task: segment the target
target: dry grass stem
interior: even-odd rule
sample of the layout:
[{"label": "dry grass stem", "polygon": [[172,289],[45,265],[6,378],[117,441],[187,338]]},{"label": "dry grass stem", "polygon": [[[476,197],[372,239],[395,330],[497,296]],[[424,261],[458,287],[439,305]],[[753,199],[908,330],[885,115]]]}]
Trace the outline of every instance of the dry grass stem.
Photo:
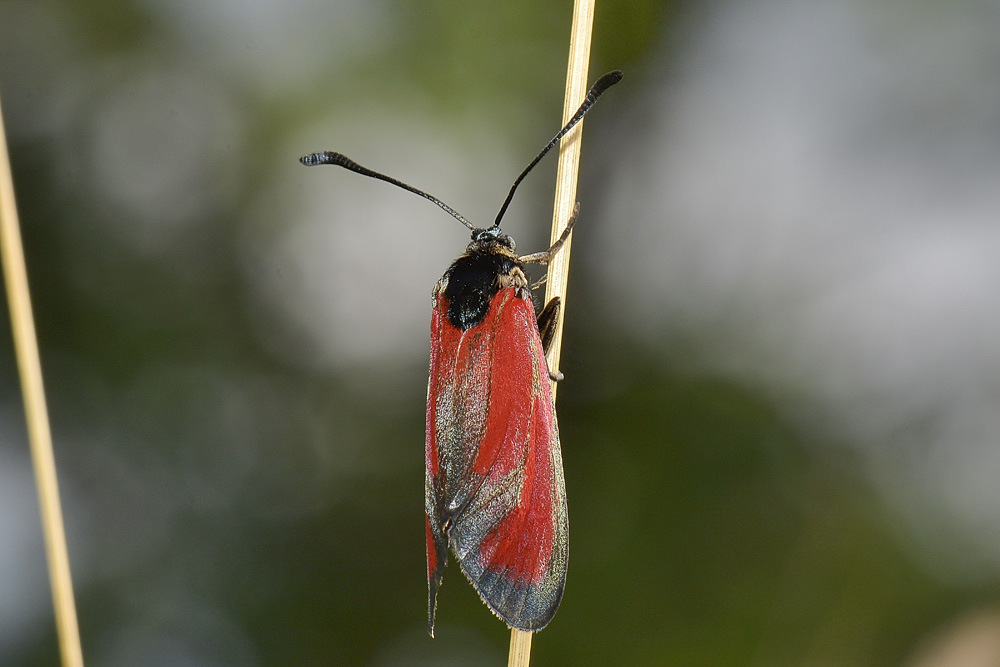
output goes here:
[{"label": "dry grass stem", "polygon": [[75,605],[48,418],[25,264],[5,134],[0,113],[0,252],[13,332],[13,337],[26,415],[28,435],[35,473],[54,604],[57,631],[63,667],[82,667],[83,663]]},{"label": "dry grass stem", "polygon": [[[567,123],[583,101],[587,91],[590,52],[595,0],[575,0],[574,5],[562,124]],[[552,242],[559,238],[572,214],[576,199],[583,121],[561,140],[559,156],[551,237]],[[549,264],[546,285],[545,303],[558,295],[562,300],[562,315],[557,319],[554,337],[549,349],[547,359],[549,368],[554,371],[558,370],[561,352],[561,342],[566,309],[566,290],[572,237],[570,237]],[[528,667],[530,660],[531,633],[512,628],[508,667]],[[552,382],[552,394],[555,401],[556,385]]]}]

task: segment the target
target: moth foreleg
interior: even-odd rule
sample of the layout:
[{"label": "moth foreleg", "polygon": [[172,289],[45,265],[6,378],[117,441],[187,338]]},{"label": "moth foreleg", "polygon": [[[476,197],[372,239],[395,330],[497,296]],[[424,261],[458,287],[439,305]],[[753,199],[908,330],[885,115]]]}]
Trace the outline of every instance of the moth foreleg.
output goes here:
[{"label": "moth foreleg", "polygon": [[578,218],[580,206],[578,201],[574,206],[573,213],[565,228],[560,236],[547,250],[519,257],[519,260],[524,263],[528,263],[546,265],[551,259],[561,248],[567,239],[573,228]]}]

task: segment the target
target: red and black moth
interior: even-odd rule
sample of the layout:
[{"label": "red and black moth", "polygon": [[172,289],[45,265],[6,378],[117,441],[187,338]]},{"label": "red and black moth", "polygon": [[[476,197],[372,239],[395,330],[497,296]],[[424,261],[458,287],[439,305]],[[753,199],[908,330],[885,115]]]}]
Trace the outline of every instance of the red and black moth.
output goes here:
[{"label": "red and black moth", "polygon": [[577,218],[578,205],[562,236],[545,251],[518,257],[513,239],[500,230],[500,222],[523,178],[587,113],[600,96],[623,77],[619,70],[602,76],[591,88],[579,110],[515,180],[492,226],[479,229],[441,200],[393,178],[366,168],[335,152],[312,153],[299,159],[306,166],[331,164],[396,185],[432,201],[473,231],[465,253],[455,260],[433,289],[425,451],[425,498],[428,587],[428,631],[433,637],[437,595],[450,547],[464,573],[488,607],[510,627],[526,631],[539,631],[553,618],[563,596],[568,562],[568,511],[557,423],[545,355],[560,310],[559,298],[552,299],[537,316],[524,264],[546,264],[565,242]]}]

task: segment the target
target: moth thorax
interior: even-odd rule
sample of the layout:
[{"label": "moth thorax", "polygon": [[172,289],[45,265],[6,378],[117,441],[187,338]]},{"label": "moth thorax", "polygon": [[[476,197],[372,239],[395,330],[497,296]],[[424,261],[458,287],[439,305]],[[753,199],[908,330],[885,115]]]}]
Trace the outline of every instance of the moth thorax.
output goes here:
[{"label": "moth thorax", "polygon": [[499,289],[505,289],[509,287],[515,287],[520,291],[529,287],[529,282],[525,274],[520,266],[516,265],[508,272],[497,276],[497,280]]}]

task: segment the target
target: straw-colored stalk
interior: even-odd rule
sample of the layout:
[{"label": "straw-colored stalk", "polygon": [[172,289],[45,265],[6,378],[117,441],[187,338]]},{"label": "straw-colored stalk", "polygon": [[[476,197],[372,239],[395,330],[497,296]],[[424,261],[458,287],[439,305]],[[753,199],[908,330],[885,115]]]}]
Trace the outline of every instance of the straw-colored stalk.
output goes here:
[{"label": "straw-colored stalk", "polygon": [[63,667],[82,667],[83,663],[54,459],[34,323],[6,140],[0,111],[0,252],[13,332],[13,338],[21,383],[30,448],[35,472],[60,651]]},{"label": "straw-colored stalk", "polygon": [[[567,122],[583,102],[587,89],[595,0],[575,0],[571,34],[563,114],[563,123]],[[570,218],[576,201],[583,120],[561,140],[559,156],[551,236],[552,243],[558,239]],[[555,333],[547,355],[548,367],[555,372],[559,368],[562,335],[566,309],[567,284],[572,235],[548,264],[545,303],[558,295],[562,300],[562,315],[557,319]],[[529,665],[532,633],[512,628],[508,667],[525,667]],[[552,396],[555,401],[556,385],[552,382]]]}]

